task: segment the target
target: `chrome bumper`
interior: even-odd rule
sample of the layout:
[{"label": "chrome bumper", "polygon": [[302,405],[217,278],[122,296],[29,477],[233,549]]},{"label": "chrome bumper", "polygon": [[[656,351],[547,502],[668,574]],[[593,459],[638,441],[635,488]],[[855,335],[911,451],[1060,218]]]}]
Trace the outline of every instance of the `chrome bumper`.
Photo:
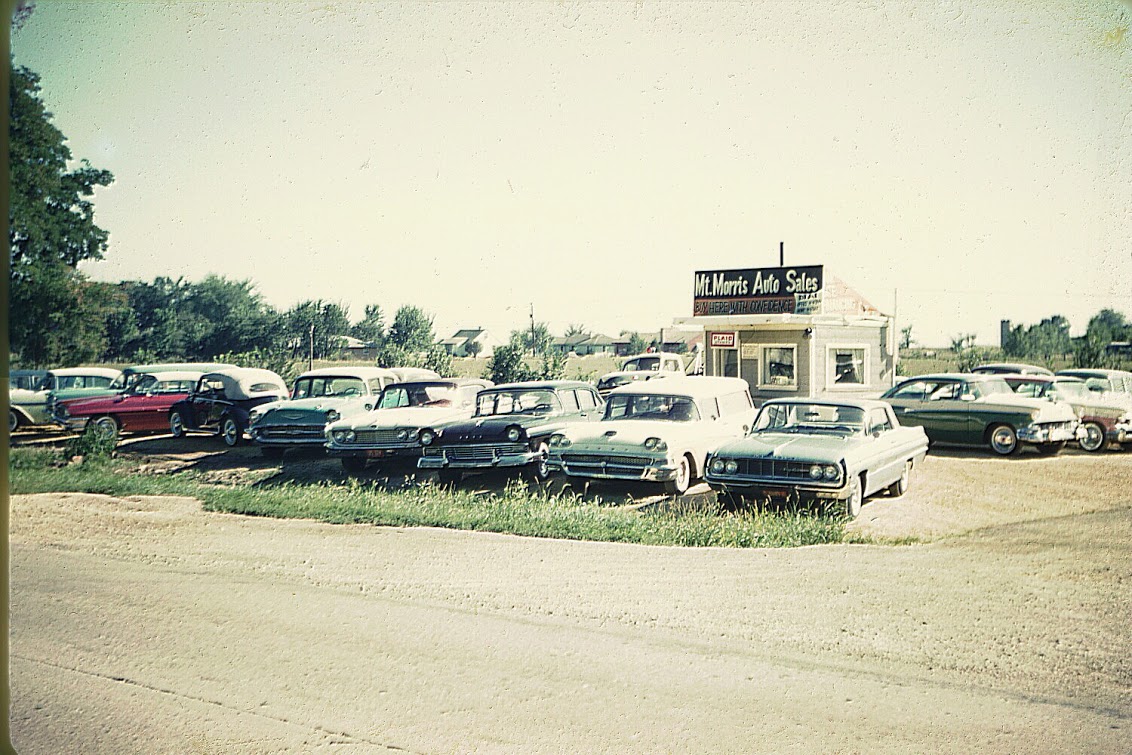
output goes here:
[{"label": "chrome bumper", "polygon": [[1025,443],[1036,444],[1042,444],[1072,441],[1078,439],[1079,424],[1071,423],[1058,423],[1046,425],[1034,424],[1018,430],[1017,435],[1019,440]]}]

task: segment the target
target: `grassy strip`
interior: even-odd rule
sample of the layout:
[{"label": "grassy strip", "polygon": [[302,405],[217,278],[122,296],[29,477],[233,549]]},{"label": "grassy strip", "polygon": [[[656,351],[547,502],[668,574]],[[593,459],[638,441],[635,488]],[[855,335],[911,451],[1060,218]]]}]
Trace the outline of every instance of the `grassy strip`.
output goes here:
[{"label": "grassy strip", "polygon": [[642,512],[610,507],[569,494],[560,496],[532,494],[521,483],[510,486],[500,494],[478,495],[468,491],[443,489],[426,484],[393,492],[358,481],[338,483],[227,486],[204,483],[193,471],[168,475],[142,474],[121,460],[96,460],[80,465],[58,466],[59,457],[51,452],[13,449],[10,459],[11,493],[86,492],[113,495],[177,495],[197,497],[207,510],[267,517],[312,519],[332,523],[363,523],[391,526],[429,526],[564,539],[695,547],[789,547],[843,542],[844,523],[840,518],[801,513],[727,512]]}]

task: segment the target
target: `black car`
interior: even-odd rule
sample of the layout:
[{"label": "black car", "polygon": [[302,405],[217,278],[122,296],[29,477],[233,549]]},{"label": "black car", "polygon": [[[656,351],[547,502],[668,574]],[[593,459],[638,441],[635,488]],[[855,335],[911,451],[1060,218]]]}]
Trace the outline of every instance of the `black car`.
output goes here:
[{"label": "black car", "polygon": [[532,381],[500,385],[481,392],[477,397],[475,414],[469,419],[422,430],[419,437],[423,452],[417,467],[427,470],[436,470],[442,482],[457,483],[464,473],[503,468],[522,470],[532,480],[543,481],[550,477],[546,463],[549,438],[568,423],[601,419],[603,412],[603,401],[593,385],[578,381]]},{"label": "black car", "polygon": [[259,405],[287,398],[289,394],[283,379],[274,372],[264,369],[235,367],[203,374],[188,397],[172,405],[169,416],[170,432],[178,438],[190,431],[201,431],[219,435],[229,447],[240,444],[249,423],[249,411]]}]

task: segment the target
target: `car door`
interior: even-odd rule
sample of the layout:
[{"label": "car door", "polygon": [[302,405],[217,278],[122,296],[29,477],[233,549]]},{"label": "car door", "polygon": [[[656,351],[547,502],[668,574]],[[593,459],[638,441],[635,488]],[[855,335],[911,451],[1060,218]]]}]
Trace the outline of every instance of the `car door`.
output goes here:
[{"label": "car door", "polygon": [[872,408],[867,416],[866,432],[872,439],[867,446],[868,450],[865,463],[865,470],[870,480],[870,487],[874,490],[886,487],[900,478],[904,467],[904,456],[896,429],[884,408]]},{"label": "car door", "polygon": [[215,385],[207,376],[200,379],[196,390],[190,398],[191,422],[194,429],[205,429],[209,427],[209,420],[214,402]]},{"label": "car door", "polygon": [[901,424],[921,426],[932,441],[948,443],[964,443],[969,436],[969,408],[964,398],[964,384],[962,380],[945,378],[933,378],[924,380],[910,381],[885,400],[892,406]]}]

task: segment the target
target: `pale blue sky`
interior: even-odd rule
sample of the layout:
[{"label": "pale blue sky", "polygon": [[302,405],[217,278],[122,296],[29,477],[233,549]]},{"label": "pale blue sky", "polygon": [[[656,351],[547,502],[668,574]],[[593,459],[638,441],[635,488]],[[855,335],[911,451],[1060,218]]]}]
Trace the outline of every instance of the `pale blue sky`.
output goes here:
[{"label": "pale blue sky", "polygon": [[893,310],[921,343],[946,346],[951,335],[975,332],[980,343],[996,344],[1000,317],[1028,324],[1055,313],[1069,317],[1076,333],[1105,305],[1132,315],[1132,7],[1118,0],[1002,2],[501,3],[263,2],[40,2],[26,27],[11,37],[15,60],[41,74],[44,100],[75,154],[115,173],[116,182],[96,195],[97,220],[111,235],[105,262],[83,266],[96,279],[200,278],[211,272],[253,281],[268,302],[283,310],[308,297],[342,301],[357,320],[367,303],[379,303],[390,318],[401,303],[432,312],[441,338],[461,327],[485,326],[502,336],[528,324],[529,307],[558,334],[574,321],[614,336],[623,328],[651,330],[691,314],[694,270],[777,266],[780,240],[789,265],[823,264],[885,311]]}]

